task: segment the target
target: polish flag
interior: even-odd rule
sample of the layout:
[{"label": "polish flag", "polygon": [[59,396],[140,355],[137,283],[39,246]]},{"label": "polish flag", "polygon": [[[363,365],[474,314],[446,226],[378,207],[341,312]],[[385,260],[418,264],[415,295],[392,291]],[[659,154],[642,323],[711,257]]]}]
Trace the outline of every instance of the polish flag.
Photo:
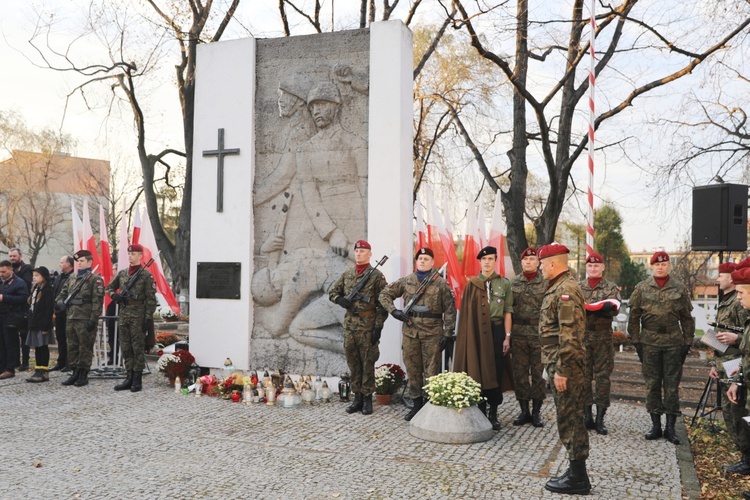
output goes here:
[{"label": "polish flag", "polygon": [[501,189],[497,190],[491,225],[488,245],[494,246],[498,252],[498,256],[495,269],[498,274],[509,279],[515,276],[510,256],[506,235],[507,230],[503,215],[502,200]]},{"label": "polish flag", "polygon": [[453,231],[453,227],[450,215],[450,204],[447,191],[446,192],[443,203],[444,225],[445,230],[440,232],[443,248],[445,252],[448,264],[448,282],[453,290],[456,301],[456,308],[459,309],[461,296],[466,283],[466,278],[457,256],[454,240]]},{"label": "polish flag", "polygon": [[[428,216],[427,225],[429,246],[433,251],[435,255],[435,262],[434,267],[438,268],[447,263],[446,279],[454,294],[457,309],[460,308],[461,293],[465,280],[455,252],[455,247],[452,236],[452,229],[449,231],[450,222],[449,217],[444,219],[435,203],[428,186],[425,184],[425,197],[427,204]],[[449,220],[446,225],[445,219]]]},{"label": "polish flag", "polygon": [[127,249],[130,243],[129,242],[127,216],[125,206],[125,202],[123,199],[123,205],[120,224],[118,232],[118,264],[117,271],[127,270],[129,268],[128,255]]},{"label": "polish flag", "polygon": [[423,212],[421,204],[417,201],[414,207],[416,218],[416,246],[415,251],[427,245],[427,231],[424,223],[423,216]]},{"label": "polish flag", "polygon": [[[137,208],[135,211],[135,217],[133,227],[132,244],[136,244],[140,243],[141,227],[142,227],[140,211]],[[144,254],[144,262],[149,259],[145,259],[145,255]],[[126,254],[127,257],[127,251]]]},{"label": "polish flag", "polygon": [[[108,239],[106,222],[104,210],[100,203],[99,217],[100,219],[100,246],[102,267],[101,273],[105,287],[110,283],[113,277],[113,273],[110,250]],[[104,308],[105,312],[111,301],[109,294],[104,294]]]},{"label": "polish flag", "polygon": [[444,225],[442,221],[442,216],[438,210],[437,206],[434,202],[429,186],[425,184],[423,187],[425,204],[427,212],[426,220],[427,238],[427,246],[434,252],[434,267],[439,268],[448,261],[442,244],[440,233],[441,229],[444,230]]},{"label": "polish flag", "polygon": [[476,256],[481,248],[478,241],[479,237],[475,209],[473,203],[469,203],[467,211],[467,215],[466,228],[464,238],[464,246],[462,266],[464,276],[468,278],[478,276],[481,270],[479,263]]},{"label": "polish flag", "polygon": [[72,222],[73,240],[73,252],[83,249],[83,224],[80,217],[78,216],[77,211],[75,207],[75,202],[71,199]]},{"label": "polish flag", "polygon": [[87,199],[84,199],[83,206],[83,236],[84,246],[92,255],[92,262],[91,269],[98,269],[99,273],[103,274],[101,261],[92,229]]},{"label": "polish flag", "polygon": [[487,240],[485,228],[486,220],[484,204],[482,203],[480,198],[479,208],[477,213],[476,228],[476,241],[480,250],[487,245]]},{"label": "polish flag", "polygon": [[[176,315],[180,315],[180,307],[165,277],[159,256],[159,252],[156,243],[149,217],[144,209],[143,217],[137,216],[133,231],[133,243],[140,243],[144,248],[142,263],[145,265],[153,256],[154,261],[148,268],[155,280],[157,289],[157,294],[160,294],[169,307]],[[142,226],[136,225],[141,223],[141,219],[144,222]]]}]

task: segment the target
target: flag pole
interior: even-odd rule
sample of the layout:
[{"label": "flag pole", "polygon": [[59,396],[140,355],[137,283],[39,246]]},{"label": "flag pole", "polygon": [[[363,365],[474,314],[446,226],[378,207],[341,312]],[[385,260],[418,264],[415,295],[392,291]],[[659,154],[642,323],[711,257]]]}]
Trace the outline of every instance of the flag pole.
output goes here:
[{"label": "flag pole", "polygon": [[588,211],[586,237],[586,252],[588,256],[594,251],[594,237],[595,233],[594,226],[594,170],[595,164],[594,160],[595,144],[595,90],[596,70],[595,41],[596,30],[595,9],[595,0],[590,0],[590,42],[589,53],[590,57],[589,80],[589,112],[588,135],[589,140],[588,147],[588,167],[589,171],[588,188]]}]

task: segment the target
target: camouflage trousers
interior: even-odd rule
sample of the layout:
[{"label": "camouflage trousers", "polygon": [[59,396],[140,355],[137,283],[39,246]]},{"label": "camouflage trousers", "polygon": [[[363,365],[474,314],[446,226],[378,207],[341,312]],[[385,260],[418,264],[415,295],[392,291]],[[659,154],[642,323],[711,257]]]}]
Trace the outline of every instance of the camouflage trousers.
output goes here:
[{"label": "camouflage trousers", "polygon": [[404,361],[409,382],[409,393],[411,398],[423,397],[423,388],[426,383],[426,379],[440,373],[441,364],[439,343],[441,336],[440,334],[422,338],[412,338],[402,335],[402,348]]},{"label": "camouflage trousers", "polygon": [[143,317],[123,317],[121,314],[118,329],[119,342],[126,370],[131,371],[138,371],[142,372],[145,367],[145,346],[146,334],[142,331]]},{"label": "camouflage trousers", "polygon": [[68,342],[68,365],[72,368],[84,369],[86,370],[90,369],[93,358],[93,349],[97,332],[96,328],[90,332],[86,330],[86,320],[72,319],[68,319],[66,326],[66,334]]},{"label": "camouflage trousers", "polygon": [[[750,451],[750,426],[742,418],[750,414],[746,407],[739,406],[729,401],[726,397],[726,393],[728,385],[718,381],[719,387],[719,392],[722,396],[723,400],[722,405],[722,414],[729,434],[732,440],[739,450],[743,452]],[[722,370],[718,370],[720,378],[726,378],[726,373]]]},{"label": "camouflage trousers", "polygon": [[644,377],[646,386],[646,408],[649,413],[680,415],[679,386],[682,375],[682,358],[681,354],[682,346],[658,346],[643,344],[643,352],[642,373]]},{"label": "camouflage trousers", "polygon": [[520,401],[539,400],[545,400],[545,382],[543,378],[543,365],[541,361],[541,339],[537,336],[525,336],[513,335],[511,341],[511,351],[515,393],[516,399]]},{"label": "camouflage trousers", "polygon": [[351,376],[351,392],[356,394],[371,395],[375,389],[375,377],[374,370],[375,364],[380,355],[379,348],[379,343],[375,345],[371,345],[371,334],[372,330],[356,330],[352,331],[345,331],[344,336],[344,349],[347,362]]},{"label": "camouflage trousers", "polygon": [[[614,367],[614,348],[612,340],[612,333],[609,329],[602,331],[586,331],[584,342],[586,350],[586,360],[584,382],[584,405],[589,406],[595,404],[599,407],[610,407],[611,382],[610,377]],[[595,389],[591,386],[595,384]]]},{"label": "camouflage trousers", "polygon": [[[567,380],[567,391],[560,393],[555,388],[554,383],[551,383],[556,407],[556,417],[559,436],[568,453],[569,460],[587,460],[589,453],[589,436],[584,424],[583,415],[583,388],[584,366],[572,366],[570,375]],[[556,364],[548,364],[547,371],[550,381],[553,381],[556,370]]]}]

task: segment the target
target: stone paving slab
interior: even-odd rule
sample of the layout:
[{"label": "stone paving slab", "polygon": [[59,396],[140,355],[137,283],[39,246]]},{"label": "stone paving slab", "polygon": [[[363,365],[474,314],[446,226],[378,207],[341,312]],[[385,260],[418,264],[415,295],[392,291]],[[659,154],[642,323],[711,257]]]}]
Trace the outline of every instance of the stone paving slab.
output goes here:
[{"label": "stone paving slab", "polygon": [[[519,409],[509,392],[498,414],[503,427],[490,441],[467,445],[447,445],[419,440],[409,434],[404,405],[378,406],[372,416],[347,415],[341,402],[291,409],[235,403],[214,398],[176,395],[159,375],[145,376],[143,393],[113,392],[114,381],[95,380],[83,388],[59,386],[64,375],[54,372],[49,383],[31,384],[23,382],[28,373],[0,383],[0,447],[4,451],[0,469],[0,499],[12,499],[41,495],[57,498],[374,498],[522,498],[527,499],[565,498],[542,489],[549,476],[561,473],[567,466],[566,454],[557,436],[552,399],[548,397],[543,408],[545,427],[537,429],[529,425],[515,427],[510,424]],[[676,447],[664,440],[649,443],[642,438],[651,424],[642,406],[616,402],[607,413],[608,437],[591,433],[591,454],[588,464],[594,498],[683,498]]]}]

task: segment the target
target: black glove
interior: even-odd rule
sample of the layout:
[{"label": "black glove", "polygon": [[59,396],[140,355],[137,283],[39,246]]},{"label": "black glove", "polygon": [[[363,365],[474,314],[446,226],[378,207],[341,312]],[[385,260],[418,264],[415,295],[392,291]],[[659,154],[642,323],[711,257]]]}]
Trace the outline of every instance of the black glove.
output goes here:
[{"label": "black glove", "polygon": [[376,345],[379,341],[381,337],[382,332],[382,328],[377,328],[372,331],[371,336],[371,345]]},{"label": "black glove", "polygon": [[142,325],[142,331],[144,332],[148,331],[149,327],[149,318],[144,318]]},{"label": "black glove", "polygon": [[60,301],[56,303],[54,309],[59,312],[65,312],[67,308],[67,307],[63,301]]},{"label": "black glove", "polygon": [[402,310],[398,309],[394,309],[391,313],[392,316],[396,319],[403,322],[407,323],[409,322],[409,318],[407,314],[405,314]]},{"label": "black glove", "polygon": [[451,348],[453,343],[456,339],[452,336],[442,336],[440,340],[440,344],[439,345],[441,352],[446,350],[446,348]]},{"label": "black glove", "polygon": [[682,359],[682,360],[683,365],[685,361],[688,354],[689,354],[691,347],[690,345],[684,345],[683,344],[681,353]]},{"label": "black glove", "polygon": [[640,362],[643,363],[643,348],[641,343],[635,343],[634,345]]},{"label": "black glove", "polygon": [[113,301],[117,304],[122,304],[126,301],[125,300],[124,296],[119,293],[113,293],[111,297]]},{"label": "black glove", "polygon": [[96,329],[97,325],[97,321],[93,320],[88,320],[85,325],[85,327],[88,332],[92,332]]},{"label": "black glove", "polygon": [[343,308],[349,310],[352,306],[352,302],[344,297],[338,297],[335,301],[335,303]]},{"label": "black glove", "polygon": [[605,302],[600,309],[599,312],[606,314],[610,314],[616,312],[617,308],[616,310],[615,305],[609,302]]}]

